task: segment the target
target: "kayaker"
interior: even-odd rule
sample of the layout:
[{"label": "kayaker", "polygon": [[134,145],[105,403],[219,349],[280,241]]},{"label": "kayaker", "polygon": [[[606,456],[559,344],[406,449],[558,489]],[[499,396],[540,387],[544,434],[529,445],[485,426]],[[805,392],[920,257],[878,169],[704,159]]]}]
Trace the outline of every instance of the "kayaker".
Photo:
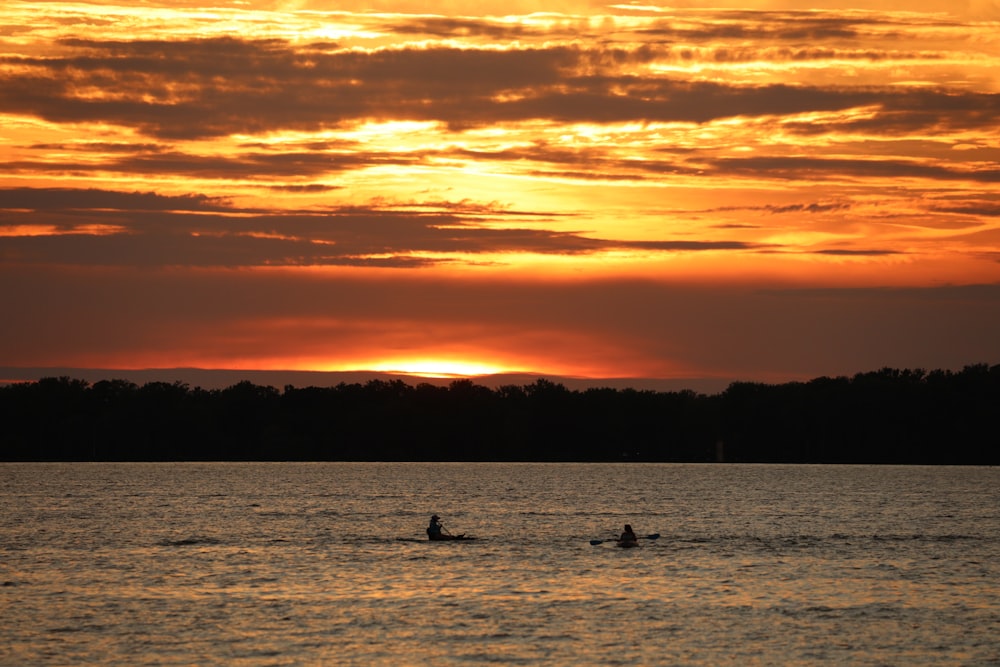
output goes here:
[{"label": "kayaker", "polygon": [[451,534],[440,522],[440,517],[436,514],[431,517],[430,523],[426,530],[429,540],[469,540],[474,538],[468,536],[464,533],[456,535]]},{"label": "kayaker", "polygon": [[431,518],[428,526],[426,530],[429,540],[436,540],[447,539],[443,533],[443,527],[440,522],[440,517],[434,513]]},{"label": "kayaker", "polygon": [[634,532],[630,524],[625,524],[624,531],[621,535],[618,541],[623,544],[637,544],[638,538]]}]

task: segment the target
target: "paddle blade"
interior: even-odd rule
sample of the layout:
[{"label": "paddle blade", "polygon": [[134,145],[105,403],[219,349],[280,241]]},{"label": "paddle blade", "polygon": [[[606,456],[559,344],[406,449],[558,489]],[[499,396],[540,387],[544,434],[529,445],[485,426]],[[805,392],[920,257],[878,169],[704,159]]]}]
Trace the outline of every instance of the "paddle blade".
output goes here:
[{"label": "paddle blade", "polygon": [[605,540],[590,540],[590,544],[593,545],[598,545],[602,544]]},{"label": "paddle blade", "polygon": [[645,537],[645,539],[647,539],[654,540],[659,538],[661,534],[655,533],[657,534],[652,534]]}]

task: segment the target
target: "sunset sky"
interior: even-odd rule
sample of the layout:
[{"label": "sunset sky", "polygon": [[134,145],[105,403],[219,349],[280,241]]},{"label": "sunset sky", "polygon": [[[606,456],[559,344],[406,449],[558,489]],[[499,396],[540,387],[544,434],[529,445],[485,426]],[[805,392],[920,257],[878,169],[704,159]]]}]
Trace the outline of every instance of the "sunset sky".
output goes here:
[{"label": "sunset sky", "polygon": [[715,378],[780,382],[890,367],[959,369],[969,363],[1000,363],[1000,2],[991,0],[787,0],[642,3],[486,1],[138,0],[127,3],[4,0],[0,19],[0,367],[376,370],[468,374],[515,371],[584,378]]}]

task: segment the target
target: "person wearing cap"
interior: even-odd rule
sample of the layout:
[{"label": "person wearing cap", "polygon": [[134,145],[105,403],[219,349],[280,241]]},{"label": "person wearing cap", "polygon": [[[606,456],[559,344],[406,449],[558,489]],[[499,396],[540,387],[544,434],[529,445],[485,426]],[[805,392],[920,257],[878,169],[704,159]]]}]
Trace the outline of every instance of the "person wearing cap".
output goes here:
[{"label": "person wearing cap", "polygon": [[436,540],[445,539],[443,532],[443,527],[440,522],[440,518],[438,515],[434,514],[431,518],[428,526],[426,530],[429,540]]},{"label": "person wearing cap", "polygon": [[464,540],[475,539],[463,533],[455,535],[451,534],[440,522],[440,517],[436,514],[431,517],[430,523],[426,530],[429,540]]},{"label": "person wearing cap", "polygon": [[637,545],[638,541],[638,538],[634,532],[630,524],[625,524],[624,531],[619,538],[618,542],[624,546],[630,546]]}]

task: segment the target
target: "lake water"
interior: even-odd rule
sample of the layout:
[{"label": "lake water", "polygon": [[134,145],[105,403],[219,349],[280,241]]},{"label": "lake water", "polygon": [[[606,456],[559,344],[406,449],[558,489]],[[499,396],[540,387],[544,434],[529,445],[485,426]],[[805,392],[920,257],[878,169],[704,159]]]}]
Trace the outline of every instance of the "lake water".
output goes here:
[{"label": "lake water", "polygon": [[[131,464],[0,464],[0,664],[5,665],[551,665],[1000,665],[1000,468],[654,464],[135,463]],[[477,536],[469,542],[427,542],[423,530],[431,513],[439,513],[447,529]],[[627,521],[640,535],[661,534],[635,550],[588,542],[614,536]]]}]

